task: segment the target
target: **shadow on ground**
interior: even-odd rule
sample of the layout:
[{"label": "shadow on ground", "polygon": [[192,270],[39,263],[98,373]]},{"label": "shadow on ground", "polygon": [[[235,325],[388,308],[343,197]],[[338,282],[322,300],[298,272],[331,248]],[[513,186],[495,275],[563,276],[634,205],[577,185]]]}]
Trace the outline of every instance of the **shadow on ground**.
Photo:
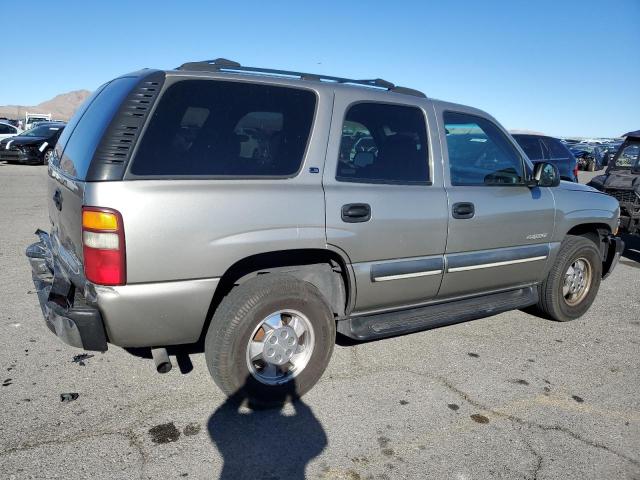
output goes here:
[{"label": "shadow on ground", "polygon": [[[639,267],[640,269],[640,235],[625,235],[622,237],[625,243],[625,249],[622,255],[623,258],[622,261],[626,264]],[[625,263],[624,259],[631,260],[632,262],[627,261]],[[636,265],[632,265],[634,261]]]},{"label": "shadow on ground", "polygon": [[322,426],[308,406],[295,395],[295,381],[289,381],[287,390],[292,394],[282,395],[282,399],[269,409],[259,408],[246,404],[245,387],[226,400],[211,416],[208,422],[208,432],[212,441],[222,456],[224,462],[220,477],[221,480],[259,479],[264,480],[304,480],[306,465],[321,453],[327,445],[327,437]]}]

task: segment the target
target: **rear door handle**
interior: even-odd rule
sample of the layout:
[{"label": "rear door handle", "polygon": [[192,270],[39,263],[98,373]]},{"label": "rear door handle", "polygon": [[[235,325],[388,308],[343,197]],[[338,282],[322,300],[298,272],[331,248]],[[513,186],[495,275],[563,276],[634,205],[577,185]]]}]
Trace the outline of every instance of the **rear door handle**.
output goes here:
[{"label": "rear door handle", "polygon": [[57,188],[53,196],[53,200],[56,207],[60,212],[62,209],[62,195],[60,190],[58,189]]},{"label": "rear door handle", "polygon": [[473,203],[469,202],[461,202],[453,204],[452,209],[452,214],[453,218],[460,219],[469,219],[474,217],[475,212],[475,208]]},{"label": "rear door handle", "polygon": [[343,221],[347,223],[357,223],[366,222],[370,220],[371,216],[371,208],[369,204],[361,203],[354,203],[352,204],[347,204],[342,207],[341,216]]}]

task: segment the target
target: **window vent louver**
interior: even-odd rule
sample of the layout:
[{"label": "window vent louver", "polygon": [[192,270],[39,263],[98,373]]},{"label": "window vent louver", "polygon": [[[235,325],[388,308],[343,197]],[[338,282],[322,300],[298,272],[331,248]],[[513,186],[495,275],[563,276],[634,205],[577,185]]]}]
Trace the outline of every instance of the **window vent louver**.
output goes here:
[{"label": "window vent louver", "polygon": [[155,72],[142,79],[123,102],[104,135],[93,159],[88,180],[98,181],[103,180],[114,180],[121,179],[126,165],[130,159],[140,133],[162,86],[164,76],[164,72]]}]

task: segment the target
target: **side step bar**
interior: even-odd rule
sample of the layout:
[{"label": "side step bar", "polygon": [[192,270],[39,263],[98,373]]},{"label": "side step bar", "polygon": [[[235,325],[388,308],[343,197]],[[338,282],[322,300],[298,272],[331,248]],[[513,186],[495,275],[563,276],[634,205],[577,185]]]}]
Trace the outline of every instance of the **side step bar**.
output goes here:
[{"label": "side step bar", "polygon": [[350,338],[357,340],[370,340],[410,333],[437,327],[478,319],[507,311],[527,307],[538,302],[538,292],[535,285],[514,290],[471,298],[393,312],[350,318],[338,322],[337,327],[338,332]]}]

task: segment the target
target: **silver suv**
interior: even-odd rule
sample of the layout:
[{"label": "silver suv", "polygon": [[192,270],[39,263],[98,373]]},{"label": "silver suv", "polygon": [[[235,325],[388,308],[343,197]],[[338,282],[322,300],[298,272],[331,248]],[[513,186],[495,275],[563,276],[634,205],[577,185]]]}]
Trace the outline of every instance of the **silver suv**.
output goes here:
[{"label": "silver suv", "polygon": [[73,117],[58,142],[48,168],[50,233],[38,231],[39,241],[26,249],[47,326],[66,343],[89,350],[106,351],[108,343],[124,347],[150,347],[159,372],[171,368],[167,347],[202,344],[212,378],[226,394],[241,392],[256,403],[267,404],[303,394],[318,381],[329,361],[337,333],[359,340],[379,339],[531,306],[556,321],[572,320],[584,314],[594,300],[601,280],[613,270],[624,244],[615,236],[619,213],[617,201],[586,186],[560,181],[556,166],[540,163],[534,167],[515,141],[491,116],[477,109],[427,98],[423,93],[381,80],[357,80],[249,67],[222,59],[185,64],[173,71],[144,70],[119,77],[98,88]]}]

